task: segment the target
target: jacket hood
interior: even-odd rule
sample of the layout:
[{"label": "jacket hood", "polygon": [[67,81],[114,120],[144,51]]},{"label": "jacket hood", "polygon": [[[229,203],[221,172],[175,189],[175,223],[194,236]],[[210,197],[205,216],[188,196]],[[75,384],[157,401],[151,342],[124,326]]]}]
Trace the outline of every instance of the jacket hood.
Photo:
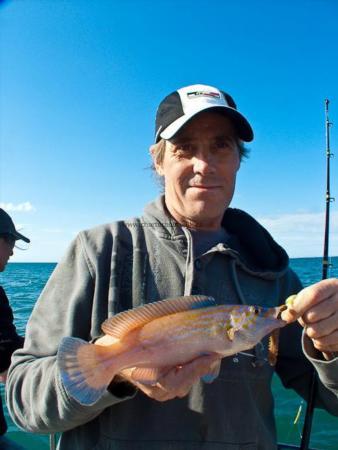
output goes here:
[{"label": "jacket hood", "polygon": [[289,258],[285,250],[275,241],[267,230],[249,214],[239,209],[232,208],[228,208],[223,216],[222,225],[233,236],[234,240],[239,242],[240,249],[243,253],[243,261],[251,270],[261,272],[275,272],[283,275],[289,266]]},{"label": "jacket hood", "polygon": [[[284,249],[276,242],[265,228],[251,216],[247,213],[239,209],[233,208],[227,208],[222,220],[222,225],[230,235],[229,247],[233,250],[234,256],[238,259],[238,263],[247,271],[262,275],[264,274],[274,277],[283,275],[288,268],[289,258]],[[165,205],[164,195],[162,195],[153,202],[146,205],[143,218],[146,221],[147,225],[152,227],[159,238],[174,240],[184,237],[182,228],[170,215]]]}]

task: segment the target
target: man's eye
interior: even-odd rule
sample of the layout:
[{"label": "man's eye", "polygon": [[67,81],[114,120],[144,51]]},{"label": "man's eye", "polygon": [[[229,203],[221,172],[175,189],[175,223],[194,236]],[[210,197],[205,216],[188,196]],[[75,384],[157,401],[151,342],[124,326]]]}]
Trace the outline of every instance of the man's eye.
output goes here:
[{"label": "man's eye", "polygon": [[192,152],[193,151],[193,147],[191,143],[179,143],[175,145],[175,153],[187,153],[187,154]]},{"label": "man's eye", "polygon": [[183,144],[179,144],[178,147],[180,150],[187,151],[191,151],[192,147],[193,146],[189,143],[181,143]]},{"label": "man's eye", "polygon": [[231,142],[227,140],[220,140],[222,141],[217,141],[216,143],[216,147],[219,149],[231,149],[232,147]]}]

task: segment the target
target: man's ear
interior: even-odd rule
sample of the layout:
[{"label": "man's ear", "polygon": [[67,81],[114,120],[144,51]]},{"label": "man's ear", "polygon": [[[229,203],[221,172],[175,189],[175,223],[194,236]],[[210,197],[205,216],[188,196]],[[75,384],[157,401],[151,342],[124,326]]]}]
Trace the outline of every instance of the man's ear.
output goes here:
[{"label": "man's ear", "polygon": [[163,165],[157,164],[154,163],[155,168],[158,175],[160,176],[164,176],[164,172],[162,166]]},{"label": "man's ear", "polygon": [[155,145],[152,145],[149,150],[153,161],[153,164],[158,175],[160,176],[164,176],[164,174],[163,170],[162,165],[157,162],[156,163],[156,159],[154,155],[155,151]]}]

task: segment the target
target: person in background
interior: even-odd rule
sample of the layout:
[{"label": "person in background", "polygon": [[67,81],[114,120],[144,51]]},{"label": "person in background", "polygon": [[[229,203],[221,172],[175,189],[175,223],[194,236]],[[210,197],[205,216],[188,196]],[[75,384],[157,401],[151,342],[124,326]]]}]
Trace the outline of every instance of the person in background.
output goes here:
[{"label": "person in background", "polygon": [[[17,349],[23,347],[24,341],[24,337],[18,335],[14,323],[13,313],[4,289],[0,285],[0,382],[5,383],[8,369],[10,365],[12,353]],[[22,240],[29,243],[29,239],[21,234],[17,231],[11,218],[4,210],[0,208],[0,272],[4,272],[9,259],[13,254],[14,245],[17,240]],[[7,430],[7,426],[4,415],[2,405],[2,401],[0,396],[0,435],[4,435]]]},{"label": "person in background", "polygon": [[[197,450],[276,450],[276,429],[271,381],[275,371],[286,387],[293,388],[306,399],[314,368],[319,373],[319,381],[316,405],[338,416],[338,280],[325,280],[303,289],[297,276],[290,268],[287,254],[255,219],[243,211],[229,207],[235,188],[236,178],[245,150],[243,143],[253,141],[253,131],[248,121],[238,110],[231,96],[213,86],[191,85],[173,92],[162,101],[157,111],[155,141],[150,150],[156,172],[163,180],[164,194],[145,207],[143,217],[111,223],[81,232],[53,273],[35,307],[27,326],[25,346],[14,354],[7,381],[7,402],[12,417],[19,426],[37,433],[63,432],[58,445],[59,450]],[[281,329],[278,360],[274,367],[268,364],[268,346],[266,337],[250,351],[222,359],[219,376],[209,385],[199,379],[209,374],[218,354],[202,355],[183,365],[169,368],[151,385],[133,378],[131,371],[121,371],[94,402],[80,401],[70,393],[73,380],[80,373],[76,367],[68,377],[63,377],[58,363],[61,359],[59,345],[63,337],[72,336],[104,346],[114,342],[110,336],[102,336],[101,323],[119,312],[163,299],[192,294],[213,296],[219,304],[250,304],[270,307],[282,304],[292,294],[298,294],[290,310],[286,310],[283,318],[293,323]],[[135,185],[135,197],[142,187]],[[90,386],[95,390],[96,377]]]}]

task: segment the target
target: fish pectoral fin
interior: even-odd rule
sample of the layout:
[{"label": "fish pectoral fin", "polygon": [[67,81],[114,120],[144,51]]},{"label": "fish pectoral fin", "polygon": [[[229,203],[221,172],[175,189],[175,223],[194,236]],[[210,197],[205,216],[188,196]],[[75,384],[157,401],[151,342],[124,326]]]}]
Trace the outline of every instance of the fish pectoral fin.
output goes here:
[{"label": "fish pectoral fin", "polygon": [[217,360],[211,365],[210,370],[207,374],[200,378],[204,381],[204,382],[208,384],[213,382],[219,375],[221,364],[221,360]]},{"label": "fish pectoral fin", "polygon": [[228,339],[231,341],[233,341],[235,334],[237,330],[236,328],[232,327],[228,329],[227,332]]},{"label": "fish pectoral fin", "polygon": [[216,305],[214,298],[200,295],[192,295],[168,299],[146,304],[130,310],[124,311],[106,320],[102,325],[102,330],[103,332],[120,340],[131,331],[144,325],[158,318],[180,312],[207,307],[214,306]]}]

